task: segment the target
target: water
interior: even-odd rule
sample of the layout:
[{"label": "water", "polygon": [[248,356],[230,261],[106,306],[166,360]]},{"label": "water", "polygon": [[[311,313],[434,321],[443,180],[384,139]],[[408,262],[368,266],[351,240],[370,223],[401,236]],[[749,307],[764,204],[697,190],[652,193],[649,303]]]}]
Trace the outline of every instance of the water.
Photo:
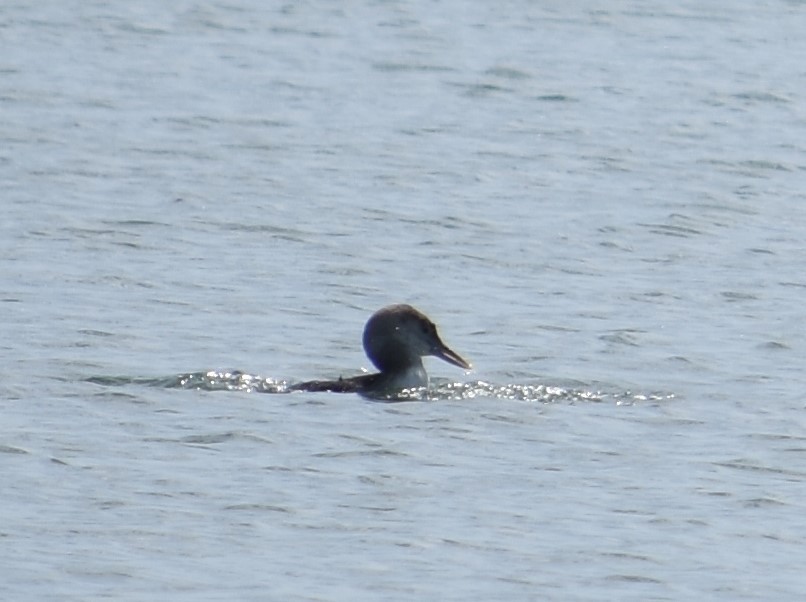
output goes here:
[{"label": "water", "polygon": [[[6,599],[475,600],[799,600],[806,589],[801,567],[806,559],[803,275],[806,174],[803,3],[614,3],[598,7],[544,3],[227,3],[11,3],[0,8],[2,234],[0,248],[2,455],[0,597]],[[436,361],[427,364],[436,386],[425,402],[379,403],[344,394],[260,394],[300,380],[354,374],[368,365],[359,344],[364,321],[375,309],[392,302],[411,302],[435,320],[446,343],[476,366],[470,375]]]}]

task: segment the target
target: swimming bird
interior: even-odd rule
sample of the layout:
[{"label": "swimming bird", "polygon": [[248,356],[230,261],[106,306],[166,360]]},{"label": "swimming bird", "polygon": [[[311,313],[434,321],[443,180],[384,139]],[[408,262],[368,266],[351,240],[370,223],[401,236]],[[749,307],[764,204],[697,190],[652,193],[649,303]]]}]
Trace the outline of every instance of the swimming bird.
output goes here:
[{"label": "swimming bird", "polygon": [[359,393],[369,397],[389,397],[403,390],[428,386],[428,376],[422,362],[422,356],[434,356],[468,371],[473,366],[443,343],[433,322],[421,312],[406,303],[384,307],[372,315],[366,324],[363,334],[363,346],[366,354],[379,372],[331,381],[310,381],[292,385],[288,390],[295,391],[320,392],[324,391]]}]

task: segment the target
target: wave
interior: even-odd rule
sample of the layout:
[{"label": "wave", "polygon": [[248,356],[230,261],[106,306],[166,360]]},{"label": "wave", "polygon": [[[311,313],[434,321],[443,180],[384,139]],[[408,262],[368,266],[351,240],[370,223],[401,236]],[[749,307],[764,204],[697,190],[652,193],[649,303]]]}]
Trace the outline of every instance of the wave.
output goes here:
[{"label": "wave", "polygon": [[[406,389],[390,397],[383,398],[378,401],[450,401],[494,398],[508,400],[548,403],[613,403],[617,405],[631,405],[643,402],[657,402],[676,398],[672,392],[637,392],[629,390],[607,390],[585,385],[565,386],[545,384],[497,384],[481,381],[459,383],[440,379],[432,379],[432,385],[427,388]],[[94,376],[85,380],[106,387],[133,385],[175,389],[214,391],[236,391],[248,393],[311,395],[311,393],[289,390],[290,382],[237,371],[201,371],[159,377]],[[336,393],[316,393],[316,395],[333,395]]]}]

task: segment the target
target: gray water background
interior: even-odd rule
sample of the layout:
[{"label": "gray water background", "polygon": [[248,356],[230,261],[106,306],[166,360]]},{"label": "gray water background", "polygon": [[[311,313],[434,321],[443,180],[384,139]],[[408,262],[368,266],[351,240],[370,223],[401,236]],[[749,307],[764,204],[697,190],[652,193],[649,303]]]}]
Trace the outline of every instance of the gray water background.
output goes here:
[{"label": "gray water background", "polygon": [[[806,196],[806,6],[801,2],[347,2],[9,2],[0,5],[0,309],[0,598],[11,600],[604,600],[801,600],[806,592],[806,427],[803,378]],[[392,302],[411,302],[435,319],[446,342],[476,366],[470,375],[435,360],[427,365],[440,390],[431,401],[392,404],[333,394],[264,395],[251,386],[353,374],[369,366],[359,344],[364,321],[375,309]]]}]

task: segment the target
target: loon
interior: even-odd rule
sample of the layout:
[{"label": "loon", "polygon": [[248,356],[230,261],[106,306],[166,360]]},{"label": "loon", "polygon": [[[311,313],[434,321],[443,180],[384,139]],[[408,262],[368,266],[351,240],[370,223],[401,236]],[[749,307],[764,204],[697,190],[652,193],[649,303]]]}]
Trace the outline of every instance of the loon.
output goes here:
[{"label": "loon", "polygon": [[372,315],[365,326],[363,334],[363,346],[366,354],[379,372],[331,381],[309,381],[290,386],[289,391],[357,393],[370,397],[388,397],[405,389],[428,387],[428,377],[421,358],[428,355],[434,356],[463,369],[470,370],[473,366],[443,343],[433,322],[421,312],[408,304],[398,304],[382,308]]}]

